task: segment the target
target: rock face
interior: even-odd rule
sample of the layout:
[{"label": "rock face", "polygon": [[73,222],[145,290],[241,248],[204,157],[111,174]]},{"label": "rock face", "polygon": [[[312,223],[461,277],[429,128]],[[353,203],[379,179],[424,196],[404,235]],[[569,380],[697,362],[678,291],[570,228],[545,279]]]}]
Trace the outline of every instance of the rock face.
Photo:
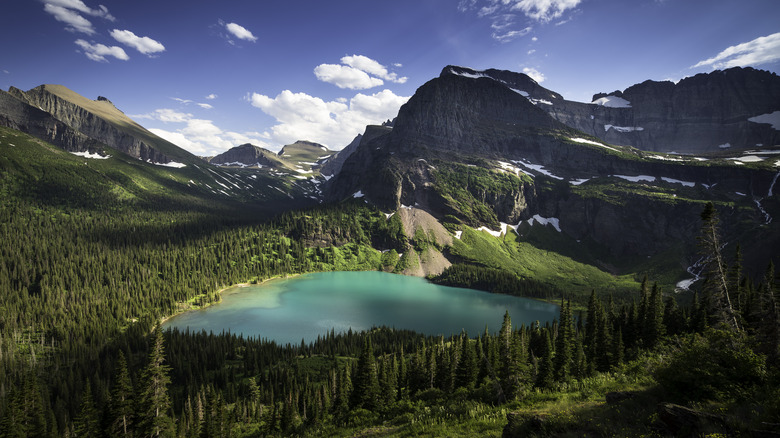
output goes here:
[{"label": "rock face", "polygon": [[678,83],[647,81],[624,90],[594,95],[592,104],[564,100],[559,94],[542,87],[524,74],[498,70],[477,71],[461,67],[447,67],[441,74],[492,80],[509,88],[524,96],[556,120],[572,128],[612,144],[631,146],[648,151],[687,153],[691,154],[717,151],[727,148],[741,149],[780,145],[780,131],[760,117],[780,111],[780,77],[773,73],[749,68],[736,68],[693,76],[682,80]]},{"label": "rock face", "polygon": [[[402,206],[416,206],[429,212],[438,218],[453,217],[473,227],[484,225],[495,230],[501,221],[512,225],[535,216],[559,219],[561,231],[573,239],[593,241],[616,257],[656,254],[682,242],[694,248],[702,200],[712,199],[711,187],[717,185],[718,191],[732,200],[737,192],[762,198],[767,196],[778,169],[748,167],[718,161],[702,164],[693,159],[667,158],[635,149],[612,146],[567,125],[575,113],[563,111],[569,104],[558,95],[543,88],[524,75],[497,71],[478,72],[458,67],[446,67],[439,77],[424,84],[400,110],[393,128],[373,137],[364,136],[326,188],[327,198],[336,202],[360,194],[384,211],[395,211]],[[462,179],[464,184],[452,190],[468,193],[472,199],[491,210],[492,214],[476,215],[443,191],[440,178],[445,171],[467,173],[470,166],[481,169],[484,177],[509,172],[518,175],[514,186],[497,189],[480,181],[477,174]],[[611,194],[590,195],[586,190],[576,190],[574,185],[592,179],[614,183],[624,182],[626,178],[635,178],[635,187]],[[683,200],[660,196],[648,196],[641,184],[670,188],[673,183],[691,188]],[[618,112],[633,109],[577,103],[590,111],[602,111],[615,117]],[[745,201],[746,209],[732,212],[734,221],[743,220],[751,206]],[[613,93],[601,102],[621,103]],[[639,96],[633,91],[621,94],[625,99]]]},{"label": "rock face", "polygon": [[71,152],[94,152],[103,147],[101,143],[71,128],[64,123],[54,118],[51,114],[30,105],[14,97],[8,93],[0,90],[0,125],[28,133],[37,138],[44,140]]},{"label": "rock face", "polygon": [[[156,136],[128,118],[107,99],[103,97],[93,101],[80,96],[64,87],[56,85],[42,85],[25,92],[13,87],[3,96],[5,101],[11,97],[28,106],[49,114],[55,120],[95,142],[106,145],[140,159],[157,163],[167,163],[173,161],[188,161],[196,157]],[[44,129],[33,127],[41,119],[34,117],[28,122],[17,120],[18,126],[28,126],[29,133],[38,136],[35,132]],[[38,137],[46,140],[56,137],[48,136]],[[71,147],[80,150],[85,147],[72,145]]]},{"label": "rock face", "polygon": [[774,73],[747,68],[733,68],[728,70],[696,75],[682,80],[678,83],[648,81],[632,86],[621,92],[595,95],[593,100],[602,105],[567,102],[545,108],[554,118],[574,128],[613,144],[628,145],[650,151],[689,153],[713,152],[725,148],[756,148],[780,144],[780,132],[767,123],[759,123],[750,119],[780,111],[780,78]]},{"label": "rock face", "polygon": [[247,143],[232,148],[225,152],[209,159],[210,164],[223,165],[230,165],[246,167],[282,167],[285,165],[276,154],[263,148]]}]

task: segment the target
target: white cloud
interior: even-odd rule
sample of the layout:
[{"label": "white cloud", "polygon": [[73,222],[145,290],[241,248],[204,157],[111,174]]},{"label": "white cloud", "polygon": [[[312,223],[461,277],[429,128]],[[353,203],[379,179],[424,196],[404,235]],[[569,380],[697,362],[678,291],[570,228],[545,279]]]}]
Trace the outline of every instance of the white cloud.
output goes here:
[{"label": "white cloud", "polygon": [[333,84],[343,89],[351,89],[356,90],[372,88],[377,86],[381,86],[385,83],[380,79],[369,76],[366,72],[353,67],[333,64],[322,64],[315,67],[314,72],[315,76],[321,81]]},{"label": "white cloud", "polygon": [[526,67],[527,68],[523,68],[523,73],[524,73],[530,77],[538,83],[542,83],[545,79],[545,77],[542,73],[535,69]]},{"label": "white cloud", "polygon": [[227,24],[226,22],[225,27],[228,32],[237,38],[243,40],[254,42],[258,39],[251,32],[242,26],[232,22]]},{"label": "white cloud", "polygon": [[347,102],[337,100],[328,102],[304,93],[294,93],[286,89],[274,98],[253,92],[248,98],[251,104],[277,120],[278,124],[271,128],[270,139],[279,145],[291,143],[297,140],[309,140],[325,145],[332,149],[344,148],[358,134],[364,131],[366,125],[380,123],[397,115],[398,108],[410,98],[396,95],[391,91],[386,90],[370,95],[358,93]]},{"label": "white cloud", "polygon": [[87,57],[93,61],[102,62],[108,62],[105,56],[112,56],[121,60],[127,60],[130,58],[121,47],[115,46],[108,46],[101,44],[93,44],[81,39],[74,41],[80,47],[81,47]]},{"label": "white cloud", "polygon": [[182,123],[192,118],[192,114],[179,112],[175,110],[165,108],[167,109],[158,109],[151,113],[145,114],[133,115],[129,116],[134,119],[148,119],[161,121],[167,123]]},{"label": "white cloud", "polygon": [[206,96],[205,95],[205,99],[209,100],[213,100],[217,98],[218,96],[215,94],[213,93]]},{"label": "white cloud", "polygon": [[53,16],[56,20],[66,24],[66,31],[85,33],[89,35],[93,35],[95,30],[92,24],[88,19],[84,18],[81,14],[103,18],[110,21],[115,21],[115,17],[110,14],[105,6],[101,5],[95,9],[90,8],[80,0],[43,0],[44,6],[44,11]]},{"label": "white cloud", "polygon": [[69,9],[47,3],[44,7],[45,11],[53,16],[56,20],[66,24],[66,29],[73,32],[79,32],[91,35],[95,33],[94,27],[90,21],[86,19],[76,12]]},{"label": "white cloud", "polygon": [[[343,56],[340,60],[342,64],[321,64],[314,68],[315,75],[319,80],[336,85],[340,88],[358,90],[371,88],[383,85],[385,80],[391,82],[403,84],[409,79],[406,77],[398,77],[397,73],[388,71],[387,67],[377,61],[362,55]],[[396,67],[400,67],[400,64],[395,64]]]},{"label": "white cloud", "polygon": [[404,83],[409,79],[406,77],[398,77],[396,73],[388,71],[387,67],[372,59],[362,55],[343,56],[341,59],[342,64],[358,69],[366,73],[377,77],[386,80],[396,83]]},{"label": "white cloud", "polygon": [[[466,13],[475,13],[477,17],[491,19],[492,37],[502,43],[524,36],[530,32],[531,28],[528,24],[533,22],[546,23],[554,19],[560,18],[568,11],[577,7],[583,0],[463,0],[458,5],[458,11]],[[526,25],[518,24],[518,19],[523,17]],[[556,24],[562,24],[569,20],[564,20]]]},{"label": "white cloud", "polygon": [[493,32],[492,37],[498,41],[503,43],[508,42],[517,38],[528,34],[532,29],[530,26],[520,30],[514,30],[503,33]]},{"label": "white cloud", "polygon": [[511,8],[513,10],[520,10],[529,18],[545,23],[561,17],[565,11],[572,9],[579,5],[582,0],[521,0],[515,1]]},{"label": "white cloud", "polygon": [[205,103],[197,103],[198,106],[205,109],[212,109],[213,107],[212,105]]},{"label": "white cloud", "polygon": [[728,68],[742,66],[759,65],[780,60],[780,32],[766,36],[760,37],[748,42],[729,47],[722,51],[714,57],[699,62],[690,68],[696,68],[704,66],[710,66],[714,69]]},{"label": "white cloud", "polygon": [[129,30],[121,30],[115,29],[110,32],[110,34],[115,40],[128,46],[134,48],[143,54],[150,56],[153,54],[165,51],[165,47],[157,41],[148,37],[139,37]]},{"label": "white cloud", "polygon": [[266,140],[263,135],[256,132],[241,133],[222,130],[210,120],[193,118],[191,114],[183,113],[170,109],[158,109],[150,113],[131,117],[149,119],[169,123],[185,124],[183,126],[172,130],[157,128],[150,128],[149,131],[197,155],[204,156],[213,156],[223,152],[239,144],[250,143],[267,148]]},{"label": "white cloud", "polygon": [[97,9],[89,8],[82,0],[43,0],[46,5],[50,5],[78,11],[89,15],[103,18],[113,22],[116,19],[109,13],[107,8],[103,5],[99,5]]}]

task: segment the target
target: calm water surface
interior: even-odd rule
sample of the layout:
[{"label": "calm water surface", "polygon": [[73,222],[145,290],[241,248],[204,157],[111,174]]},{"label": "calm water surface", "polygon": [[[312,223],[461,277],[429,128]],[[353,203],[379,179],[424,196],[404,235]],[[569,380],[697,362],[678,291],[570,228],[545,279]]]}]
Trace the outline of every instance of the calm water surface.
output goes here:
[{"label": "calm water surface", "polygon": [[558,317],[558,306],[533,300],[466,289],[445,287],[432,284],[420,278],[376,272],[329,272],[303,275],[283,280],[274,280],[261,285],[232,288],[222,293],[222,302],[202,310],[184,313],[168,320],[163,327],[218,332],[224,331],[273,340],[282,343],[299,343],[303,338],[307,343],[333,329],[338,332],[367,330],[374,326],[385,326],[412,330],[431,335],[459,333],[464,329],[473,335],[483,332],[487,324],[489,332],[496,332],[500,328],[505,310],[509,311],[514,326],[539,320],[543,323]]}]

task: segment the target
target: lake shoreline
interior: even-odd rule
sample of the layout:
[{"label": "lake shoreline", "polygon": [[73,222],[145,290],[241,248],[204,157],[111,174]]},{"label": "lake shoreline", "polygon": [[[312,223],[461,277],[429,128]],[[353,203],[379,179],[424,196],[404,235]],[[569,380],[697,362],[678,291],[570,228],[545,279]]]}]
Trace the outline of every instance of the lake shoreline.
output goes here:
[{"label": "lake shoreline", "polygon": [[[171,319],[182,314],[205,309],[211,306],[222,302],[222,293],[230,289],[254,286],[259,286],[271,281],[275,280],[292,278],[307,274],[298,273],[294,274],[288,274],[271,277],[255,283],[249,282],[239,283],[224,287],[215,292],[218,298],[216,301],[208,303],[202,306],[195,308],[190,304],[189,307],[180,309],[172,314],[161,317],[158,322],[159,327],[163,325]],[[186,305],[186,302],[179,302],[175,305]]]}]

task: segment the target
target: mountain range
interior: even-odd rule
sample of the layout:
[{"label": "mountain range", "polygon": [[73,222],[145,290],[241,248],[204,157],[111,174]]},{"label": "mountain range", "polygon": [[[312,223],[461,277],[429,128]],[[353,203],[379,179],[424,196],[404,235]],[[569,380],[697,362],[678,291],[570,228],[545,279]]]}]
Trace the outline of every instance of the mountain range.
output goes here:
[{"label": "mountain range", "polygon": [[[780,79],[775,74],[744,67],[697,75],[676,83],[647,81],[624,90],[597,94],[591,103],[570,102],[522,73],[446,66],[439,76],[422,85],[391,122],[369,127],[339,152],[305,140],[285,146],[277,153],[247,143],[213,157],[200,158],[156,136],[126,116],[106,98],[88,99],[60,85],[43,85],[24,92],[15,88],[0,93],[0,126],[28,134],[73,154],[73,159],[109,158],[102,176],[118,171],[129,179],[110,178],[122,191],[141,198],[150,189],[135,176],[141,171],[166,192],[217,202],[237,202],[277,213],[292,208],[357,199],[372,204],[388,215],[401,215],[409,237],[419,228],[451,243],[431,249],[414,270],[418,275],[436,273],[451,262],[467,262],[500,268],[507,265],[456,248],[477,229],[503,240],[512,239],[615,275],[643,272],[669,272],[668,284],[696,274],[696,238],[702,206],[711,200],[719,208],[726,243],[742,243],[746,262],[776,257],[780,234],[775,222],[780,206],[775,186],[780,170]],[[432,271],[427,260],[441,267]]]}]

